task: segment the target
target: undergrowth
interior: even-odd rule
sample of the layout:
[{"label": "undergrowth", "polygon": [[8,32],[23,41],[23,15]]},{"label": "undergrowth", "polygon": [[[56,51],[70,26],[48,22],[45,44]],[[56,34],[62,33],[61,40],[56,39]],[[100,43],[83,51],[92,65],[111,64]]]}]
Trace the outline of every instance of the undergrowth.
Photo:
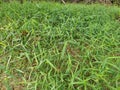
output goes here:
[{"label": "undergrowth", "polygon": [[27,2],[23,4],[20,4],[16,2],[11,3],[4,3],[0,4],[0,85],[1,89],[5,88],[8,90],[12,90],[14,87],[14,90],[27,90],[119,90],[120,88],[120,22],[118,19],[120,16],[120,8],[113,6],[98,5],[98,4],[91,5],[75,4],[70,4],[64,5],[56,3],[47,3],[43,2],[37,3],[31,3]]}]

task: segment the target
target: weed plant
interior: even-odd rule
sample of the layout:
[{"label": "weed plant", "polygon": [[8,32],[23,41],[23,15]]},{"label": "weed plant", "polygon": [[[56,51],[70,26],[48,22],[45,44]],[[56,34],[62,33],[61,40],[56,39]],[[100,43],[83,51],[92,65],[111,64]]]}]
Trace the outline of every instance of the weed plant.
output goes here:
[{"label": "weed plant", "polygon": [[27,2],[23,4],[20,4],[16,2],[11,3],[4,3],[0,4],[0,85],[1,89],[5,88],[8,90],[19,90],[15,88],[19,88],[21,90],[120,90],[120,23],[119,19],[120,15],[120,8],[113,6],[108,6],[96,4],[92,5],[74,4],[68,4],[64,5],[56,3],[47,3],[43,2],[37,3],[33,3]]}]

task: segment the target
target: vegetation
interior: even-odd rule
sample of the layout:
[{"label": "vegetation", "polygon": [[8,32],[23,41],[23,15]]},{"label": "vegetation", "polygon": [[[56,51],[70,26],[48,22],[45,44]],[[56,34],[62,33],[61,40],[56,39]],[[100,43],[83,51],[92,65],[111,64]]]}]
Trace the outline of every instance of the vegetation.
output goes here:
[{"label": "vegetation", "polygon": [[111,4],[115,4],[120,5],[120,0],[0,0],[0,2],[7,2],[16,1],[20,1],[20,3],[25,3],[23,2],[28,1],[33,2],[38,1],[36,2],[41,1],[47,1],[60,2],[64,3],[69,2],[76,3],[83,2],[88,4],[89,3],[98,3]]},{"label": "vegetation", "polygon": [[0,65],[0,86],[2,90],[6,89],[11,90],[14,88],[14,90],[119,90],[120,88],[120,8],[113,6],[108,6],[96,4],[92,5],[75,4],[69,4],[65,5],[56,3],[47,3],[43,2],[37,3],[33,3],[27,2],[23,4],[20,4],[16,2],[11,3],[4,3],[0,4]]}]

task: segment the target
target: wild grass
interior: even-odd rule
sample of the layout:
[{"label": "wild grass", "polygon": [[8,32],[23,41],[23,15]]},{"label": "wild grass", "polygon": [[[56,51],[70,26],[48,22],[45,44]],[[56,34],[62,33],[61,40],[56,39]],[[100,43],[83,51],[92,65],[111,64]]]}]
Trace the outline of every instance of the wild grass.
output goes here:
[{"label": "wild grass", "polygon": [[120,22],[118,18],[120,17],[120,8],[113,6],[98,5],[98,4],[91,5],[75,4],[70,4],[64,5],[56,3],[47,3],[43,2],[37,3],[31,3],[27,2],[23,4],[20,4],[16,2],[11,3],[4,3],[0,4],[0,85],[1,89],[12,90],[29,90],[120,90]]}]

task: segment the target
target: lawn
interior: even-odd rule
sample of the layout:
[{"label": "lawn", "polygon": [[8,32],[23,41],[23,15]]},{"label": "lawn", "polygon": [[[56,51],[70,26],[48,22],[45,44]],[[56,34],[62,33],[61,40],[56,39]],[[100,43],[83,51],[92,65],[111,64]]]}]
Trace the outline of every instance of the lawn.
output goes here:
[{"label": "lawn", "polygon": [[5,3],[0,4],[0,84],[1,90],[62,90],[120,90],[120,8],[116,6],[104,5],[94,4],[90,5],[80,4],[67,4],[65,5],[57,3],[41,2],[37,3],[33,3],[27,2],[22,4],[15,2]]}]

